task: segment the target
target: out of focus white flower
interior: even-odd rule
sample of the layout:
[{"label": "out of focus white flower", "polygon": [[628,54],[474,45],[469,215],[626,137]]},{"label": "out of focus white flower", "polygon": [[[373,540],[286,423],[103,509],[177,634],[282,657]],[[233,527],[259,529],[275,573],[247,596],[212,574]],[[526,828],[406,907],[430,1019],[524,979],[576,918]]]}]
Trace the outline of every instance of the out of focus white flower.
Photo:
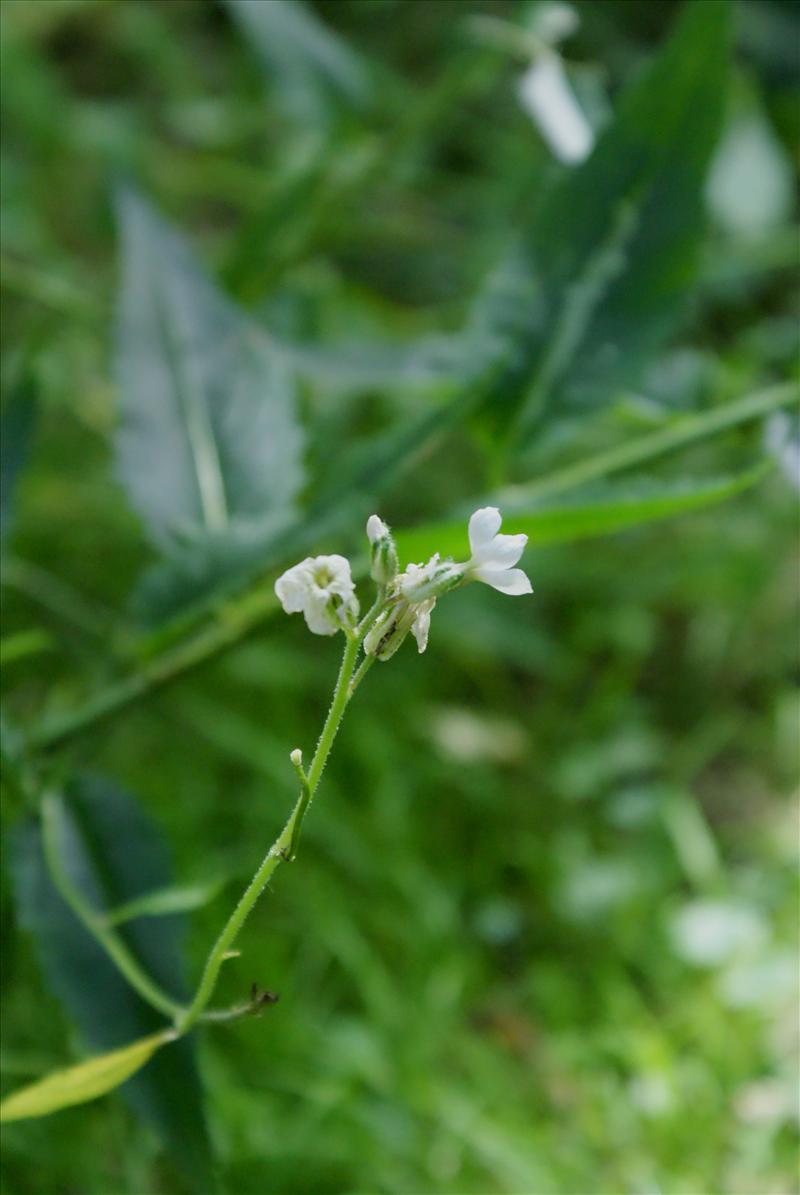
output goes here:
[{"label": "out of focus white flower", "polygon": [[555,156],[565,164],[575,164],[584,160],[593,148],[594,136],[588,121],[577,101],[566,74],[562,59],[553,51],[543,50],[520,79],[518,86],[518,95],[521,105],[532,119]]},{"label": "out of focus white flower", "polygon": [[479,580],[506,594],[519,595],[531,593],[532,587],[529,579],[523,570],[513,567],[519,560],[527,543],[527,534],[506,535],[498,534],[503,521],[500,511],[493,506],[476,510],[469,520],[468,532],[472,556],[465,566],[457,566],[464,569],[466,579]]},{"label": "out of focus white flower", "polygon": [[689,902],[673,916],[670,926],[671,936],[676,953],[688,962],[698,966],[714,967],[726,962],[741,952],[748,952],[761,945],[767,936],[766,926],[759,912],[753,907],[732,901],[705,899]]},{"label": "out of focus white flower", "polygon": [[286,613],[302,612],[309,628],[314,634],[331,635],[354,622],[358,614],[358,601],[355,595],[349,560],[339,555],[310,557],[283,573],[275,583],[275,592]]},{"label": "out of focus white flower", "polygon": [[795,489],[800,490],[800,437],[797,427],[793,427],[790,417],[782,410],[771,415],[765,424],[764,435],[764,444],[766,449],[775,460],[784,476]]}]

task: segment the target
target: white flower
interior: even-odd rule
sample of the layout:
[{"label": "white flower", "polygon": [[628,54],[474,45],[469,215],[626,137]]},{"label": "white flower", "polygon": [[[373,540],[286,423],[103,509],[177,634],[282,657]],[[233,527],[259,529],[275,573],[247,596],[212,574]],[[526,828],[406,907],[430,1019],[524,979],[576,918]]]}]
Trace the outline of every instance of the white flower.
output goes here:
[{"label": "white flower", "polygon": [[498,534],[503,518],[496,507],[486,507],[475,511],[469,520],[468,533],[472,555],[466,565],[460,566],[465,572],[466,578],[479,580],[510,596],[532,593],[532,587],[529,579],[523,570],[514,567],[523,553],[528,538],[525,534],[507,535]]},{"label": "white flower", "polygon": [[331,635],[354,621],[359,611],[348,560],[340,555],[307,558],[282,574],[275,583],[275,592],[286,613],[302,612],[309,628],[314,634]]}]

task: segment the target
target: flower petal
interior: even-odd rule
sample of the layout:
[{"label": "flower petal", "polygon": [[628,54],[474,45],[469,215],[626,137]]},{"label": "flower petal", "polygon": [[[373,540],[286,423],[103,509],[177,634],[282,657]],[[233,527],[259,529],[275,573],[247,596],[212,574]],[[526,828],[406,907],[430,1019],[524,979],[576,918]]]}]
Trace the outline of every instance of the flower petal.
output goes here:
[{"label": "flower petal", "polygon": [[520,558],[526,546],[528,537],[524,534],[516,535],[496,535],[492,541],[484,548],[480,555],[479,567],[491,569],[506,569],[516,564]]},{"label": "flower petal", "polygon": [[299,564],[287,570],[276,580],[274,588],[276,595],[280,601],[285,612],[290,613],[300,612],[304,607],[311,585],[311,575],[309,566],[313,563],[311,558],[307,558]]},{"label": "flower petal", "polygon": [[469,520],[468,531],[471,550],[474,557],[493,539],[501,527],[502,519],[499,509],[495,507],[487,507],[476,510]]},{"label": "flower petal", "polygon": [[328,608],[327,599],[321,598],[316,595],[309,595],[304,610],[305,620],[310,631],[315,634],[328,636],[337,633],[341,626]]},{"label": "flower petal", "polygon": [[416,640],[418,647],[418,652],[421,653],[426,650],[430,626],[432,604],[429,608],[428,603],[423,603],[419,608],[411,628],[412,633]]},{"label": "flower petal", "polygon": [[511,595],[519,595],[531,593],[532,587],[529,579],[522,569],[496,569],[487,567],[473,570],[473,577],[491,586],[498,591]]}]

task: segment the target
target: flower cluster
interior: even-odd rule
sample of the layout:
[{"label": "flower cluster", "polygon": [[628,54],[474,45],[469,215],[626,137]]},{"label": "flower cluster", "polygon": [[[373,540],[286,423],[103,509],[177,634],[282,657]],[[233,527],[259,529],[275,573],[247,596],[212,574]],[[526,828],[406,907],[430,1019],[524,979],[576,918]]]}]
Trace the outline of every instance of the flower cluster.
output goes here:
[{"label": "flower cluster", "polygon": [[361,630],[365,653],[385,661],[395,653],[409,633],[413,634],[420,652],[426,649],[432,612],[439,597],[469,581],[478,580],[507,595],[531,594],[531,583],[523,570],[515,567],[525,549],[527,535],[500,535],[502,519],[498,508],[488,507],[477,510],[469,520],[468,531],[471,555],[463,564],[434,554],[426,564],[409,563],[400,573],[397,550],[388,526],[375,514],[367,522],[367,534],[371,547],[371,576],[378,586],[379,597],[368,625],[357,629],[358,607],[349,562],[342,556],[310,557],[281,575],[274,589],[287,614],[302,611],[311,632],[330,636],[340,629],[351,635]]}]

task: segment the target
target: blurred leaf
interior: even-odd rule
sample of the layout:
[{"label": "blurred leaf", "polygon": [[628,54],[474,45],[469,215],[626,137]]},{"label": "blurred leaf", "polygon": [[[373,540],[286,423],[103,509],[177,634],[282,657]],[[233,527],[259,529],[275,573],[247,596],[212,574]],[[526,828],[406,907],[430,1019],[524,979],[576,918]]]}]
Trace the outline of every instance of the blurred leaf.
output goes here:
[{"label": "blurred leaf", "polygon": [[157,545],[173,549],[178,538],[217,535],[242,524],[274,528],[287,522],[303,480],[301,461],[302,435],[295,418],[292,379],[282,351],[228,301],[205,275],[182,238],[165,224],[140,197],[126,189],[119,204],[122,239],[122,282],[117,329],[117,363],[122,395],[122,420],[116,443],[120,476]]},{"label": "blurred leaf", "polygon": [[185,912],[202,907],[214,898],[225,884],[225,880],[220,879],[212,881],[182,886],[173,885],[155,890],[108,911],[104,918],[107,925],[117,925],[142,917],[154,917]]},{"label": "blurred leaf", "polygon": [[[734,476],[696,481],[688,479],[662,483],[641,479],[606,487],[603,495],[592,500],[540,510],[529,511],[505,510],[503,533],[526,533],[532,545],[576,540],[610,534],[649,522],[697,510],[736,495],[750,488],[762,479],[771,466],[760,464],[747,472]],[[403,560],[423,560],[435,551],[463,560],[469,557],[466,522],[464,519],[397,533],[397,541]]]},{"label": "blurred leaf", "polygon": [[173,1031],[167,1030],[149,1036],[124,1047],[92,1058],[84,1062],[56,1072],[10,1095],[0,1103],[0,1121],[6,1122],[26,1118],[43,1116],[67,1107],[90,1101],[118,1087],[143,1066],[162,1045],[173,1039]]},{"label": "blurred leaf", "polygon": [[[345,458],[335,484],[319,495],[305,516],[299,516],[285,531],[251,526],[233,529],[231,533],[186,544],[178,553],[146,573],[138,594],[138,611],[149,622],[157,622],[194,607],[197,613],[228,593],[289,558],[298,558],[326,537],[345,529],[351,531],[371,513],[376,499],[436,444],[441,436],[464,420],[482,398],[478,388],[471,388],[401,426],[359,445],[349,460]],[[271,600],[261,594],[258,601]]]},{"label": "blurred leaf", "polygon": [[30,380],[26,379],[15,388],[4,403],[0,420],[0,536],[5,537],[11,527],[13,512],[12,507],[15,485],[26,460],[35,423],[36,413],[35,394]]},{"label": "blurred leaf", "polygon": [[367,97],[367,82],[364,65],[354,51],[336,34],[327,27],[302,0],[226,0],[230,11],[260,57],[288,113],[294,117],[310,123],[325,123],[329,117],[332,98],[360,108]]},{"label": "blurred leaf", "polygon": [[546,315],[534,348],[536,368],[518,417],[518,433],[524,442],[557,388],[562,402],[604,402],[615,385],[631,380],[672,327],[694,278],[703,217],[703,181],[720,126],[727,70],[730,14],[726,0],[710,3],[697,0],[687,4],[667,45],[620,99],[614,118],[601,134],[590,158],[573,170],[564,173],[544,201],[533,226],[530,241],[533,267],[542,289],[540,302]]},{"label": "blurred leaf", "polygon": [[776,384],[704,410],[674,418],[657,430],[630,439],[530,481],[506,487],[494,495],[494,504],[506,509],[519,509],[534,504],[543,498],[578,489],[587,484],[642,464],[745,423],[764,418],[798,400],[800,389],[794,382]]},{"label": "blurred leaf", "polygon": [[39,629],[31,629],[0,639],[0,663],[4,666],[38,653],[53,649],[55,645],[50,635]]},{"label": "blurred leaf", "polygon": [[[162,1018],[133,992],[93,937],[89,935],[53,886],[44,858],[39,825],[31,820],[22,824],[12,838],[12,872],[22,925],[32,933],[43,970],[56,995],[63,1001],[88,1044],[104,1052],[164,1028]],[[113,908],[170,883],[169,865],[163,840],[133,799],[104,780],[83,778],[73,784],[64,805],[62,846],[64,867],[95,909]],[[156,1055],[120,1092],[135,1110],[158,1129],[168,1147],[191,1177],[199,1193],[210,1190],[211,1157],[192,1042],[182,1038],[171,1051]],[[128,947],[162,987],[179,996],[183,988],[182,954],[185,925],[177,916],[164,916],[153,922],[119,930]]]}]

